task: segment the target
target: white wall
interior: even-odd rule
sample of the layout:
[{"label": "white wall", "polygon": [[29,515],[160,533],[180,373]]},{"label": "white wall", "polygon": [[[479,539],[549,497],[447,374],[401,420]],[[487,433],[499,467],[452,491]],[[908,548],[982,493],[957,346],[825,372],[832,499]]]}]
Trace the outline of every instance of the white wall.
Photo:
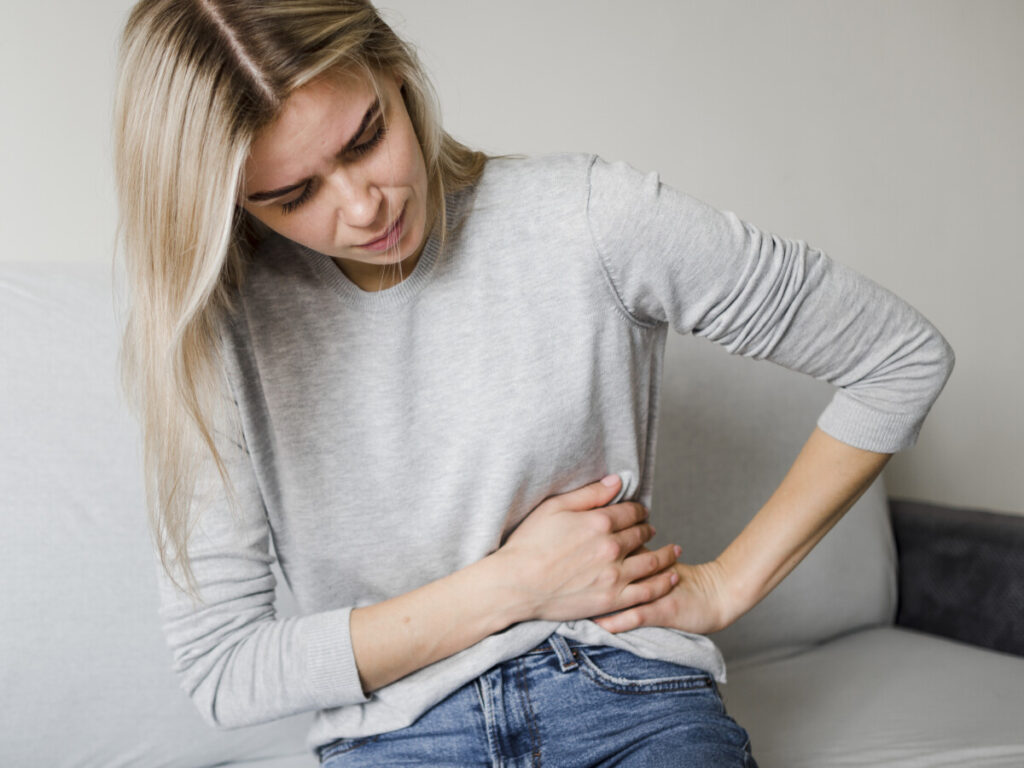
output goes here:
[{"label": "white wall", "polygon": [[[1020,341],[1024,250],[1016,236],[1024,208],[1024,4],[1016,0],[780,0],[760,3],[736,0],[635,0],[629,4],[604,0],[380,0],[398,30],[417,43],[442,99],[448,128],[462,139],[491,152],[591,151],[660,172],[667,182],[782,236],[806,240],[906,298],[934,322],[957,350],[957,368],[925,425],[917,446],[893,458],[886,475],[893,495],[1024,513],[1024,414],[1019,395],[1024,377],[1024,344]],[[108,143],[114,41],[129,1],[95,0],[89,3],[24,3],[6,11],[0,42],[3,109],[0,136],[4,175],[0,204],[0,259],[109,260],[114,224]]]}]

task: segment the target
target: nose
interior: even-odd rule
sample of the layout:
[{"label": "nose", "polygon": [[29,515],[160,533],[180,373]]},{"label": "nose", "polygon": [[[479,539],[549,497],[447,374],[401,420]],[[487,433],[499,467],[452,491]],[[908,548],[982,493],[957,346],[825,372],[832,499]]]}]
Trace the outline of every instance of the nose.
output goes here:
[{"label": "nose", "polygon": [[384,198],[381,188],[368,175],[359,173],[358,169],[337,167],[327,180],[335,195],[338,221],[348,227],[358,229],[376,230],[383,226],[381,209]]}]

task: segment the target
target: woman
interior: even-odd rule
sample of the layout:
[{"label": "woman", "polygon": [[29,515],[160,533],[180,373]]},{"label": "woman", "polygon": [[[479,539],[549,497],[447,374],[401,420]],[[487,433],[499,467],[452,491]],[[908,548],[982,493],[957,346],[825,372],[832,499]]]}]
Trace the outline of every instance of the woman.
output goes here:
[{"label": "woman", "polygon": [[[626,166],[575,153],[541,158],[487,158],[445,135],[417,59],[365,2],[142,0],[125,27],[117,112],[117,159],[125,259],[132,304],[123,344],[124,381],[143,426],[151,519],[161,560],[162,617],[182,683],[210,724],[231,728],[316,709],[309,741],[324,765],[754,765],[748,733],[725,712],[715,682],[724,680],[724,662],[706,634],[730,625],[778,584],[868,487],[893,452],[909,446],[952,369],[953,353],[941,335],[909,305],[801,242],[770,236]],[[737,539],[713,563],[683,564],[675,544],[647,551],[654,531],[646,522],[661,359],[667,326],[717,341],[732,352],[771,360],[842,386],[777,491]],[[276,620],[270,565],[275,555],[304,613]]]}]

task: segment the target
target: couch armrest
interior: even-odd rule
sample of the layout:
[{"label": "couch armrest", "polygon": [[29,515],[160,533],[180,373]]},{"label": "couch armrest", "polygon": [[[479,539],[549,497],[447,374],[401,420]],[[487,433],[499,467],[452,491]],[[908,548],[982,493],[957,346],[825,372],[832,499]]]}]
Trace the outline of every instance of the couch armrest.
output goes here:
[{"label": "couch armrest", "polygon": [[890,511],[898,556],[898,596],[897,625],[951,638],[979,646],[1024,656],[1024,516],[948,507],[917,501],[890,499]]}]

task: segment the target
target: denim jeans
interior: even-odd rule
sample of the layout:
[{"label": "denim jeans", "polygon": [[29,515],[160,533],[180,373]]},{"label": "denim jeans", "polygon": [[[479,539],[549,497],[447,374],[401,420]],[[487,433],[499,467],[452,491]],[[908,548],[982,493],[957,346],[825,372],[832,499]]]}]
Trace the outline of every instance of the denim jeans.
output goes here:
[{"label": "denim jeans", "polygon": [[341,738],[318,749],[323,768],[345,768],[349,766],[429,766],[433,768],[546,768],[695,768],[758,767],[751,753],[749,734],[727,714],[714,680],[705,670],[642,658],[616,648],[576,643],[554,634],[539,647],[496,666],[449,695],[406,728],[363,738]]}]

